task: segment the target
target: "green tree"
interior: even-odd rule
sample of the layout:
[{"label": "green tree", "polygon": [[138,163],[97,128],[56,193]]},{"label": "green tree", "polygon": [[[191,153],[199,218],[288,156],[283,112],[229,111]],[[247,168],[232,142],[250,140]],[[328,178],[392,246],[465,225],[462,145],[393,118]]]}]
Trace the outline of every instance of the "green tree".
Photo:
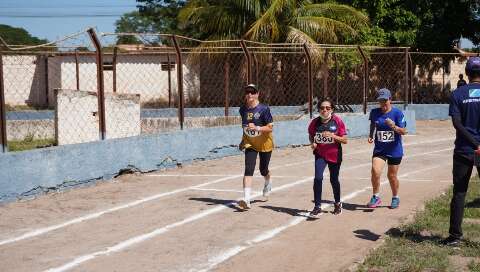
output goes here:
[{"label": "green tree", "polygon": [[229,38],[242,38],[269,43],[276,42],[325,43],[343,43],[356,37],[361,29],[368,25],[368,17],[361,12],[349,6],[328,2],[316,3],[319,1],[299,0],[226,0],[222,1],[210,0],[191,0],[182,8],[178,17],[182,27],[195,26],[210,39]]},{"label": "green tree", "polygon": [[4,41],[5,42],[10,45],[37,45],[47,43],[47,40],[38,38],[33,36],[26,31],[25,29],[21,28],[16,28],[8,25],[0,24],[0,36]]},{"label": "green tree", "polygon": [[391,46],[410,46],[413,50],[417,49],[422,51],[441,52],[448,52],[452,50],[452,44],[455,44],[462,37],[472,40],[474,44],[480,43],[480,17],[479,11],[480,3],[476,0],[446,0],[442,1],[426,0],[338,0],[342,3],[349,5],[366,12],[371,19],[372,29],[377,28],[384,31],[370,33],[372,32],[365,31],[363,36],[364,40],[381,40],[382,35],[384,38],[384,44]]}]

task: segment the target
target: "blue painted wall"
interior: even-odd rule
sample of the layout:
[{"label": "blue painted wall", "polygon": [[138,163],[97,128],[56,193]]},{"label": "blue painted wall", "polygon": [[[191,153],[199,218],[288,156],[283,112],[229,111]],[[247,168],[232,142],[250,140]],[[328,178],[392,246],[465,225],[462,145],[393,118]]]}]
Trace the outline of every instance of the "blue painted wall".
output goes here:
[{"label": "blue painted wall", "polygon": [[[134,137],[55,147],[19,152],[13,152],[0,154],[0,201],[12,200],[33,189],[32,194],[38,193],[50,188],[56,188],[63,183],[75,184],[79,182],[100,179],[109,179],[118,174],[121,169],[135,168],[141,171],[150,171],[173,166],[177,163],[187,163],[198,159],[202,160],[231,155],[240,154],[236,146],[240,141],[242,131],[239,126],[227,126],[186,130],[154,135],[146,135]],[[310,119],[305,118],[293,121],[275,122],[274,137],[276,145],[281,147],[308,143],[307,129]],[[346,124],[350,137],[367,136],[369,127],[368,115],[350,113],[340,115]],[[405,111],[409,132],[415,134],[415,111]]]}]

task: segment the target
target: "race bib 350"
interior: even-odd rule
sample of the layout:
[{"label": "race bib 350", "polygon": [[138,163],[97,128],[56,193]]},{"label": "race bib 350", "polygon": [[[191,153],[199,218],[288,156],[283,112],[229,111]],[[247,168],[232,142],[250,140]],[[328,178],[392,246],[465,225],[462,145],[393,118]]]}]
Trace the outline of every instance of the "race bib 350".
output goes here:
[{"label": "race bib 350", "polygon": [[330,144],[334,143],[333,137],[328,137],[322,136],[322,134],[320,133],[316,133],[314,139],[315,143],[320,144]]}]

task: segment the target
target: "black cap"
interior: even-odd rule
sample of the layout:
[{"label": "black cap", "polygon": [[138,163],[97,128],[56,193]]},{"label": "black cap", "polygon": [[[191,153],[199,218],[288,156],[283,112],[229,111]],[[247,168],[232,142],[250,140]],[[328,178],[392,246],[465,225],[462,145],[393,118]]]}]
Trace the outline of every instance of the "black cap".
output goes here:
[{"label": "black cap", "polygon": [[257,93],[258,91],[258,87],[254,84],[250,84],[244,87],[245,90],[250,89],[252,89],[256,91]]}]

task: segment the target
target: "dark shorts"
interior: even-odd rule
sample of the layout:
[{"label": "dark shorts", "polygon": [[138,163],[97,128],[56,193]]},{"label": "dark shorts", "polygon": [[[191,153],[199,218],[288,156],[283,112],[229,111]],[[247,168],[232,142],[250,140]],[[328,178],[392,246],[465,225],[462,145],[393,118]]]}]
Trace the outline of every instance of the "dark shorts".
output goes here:
[{"label": "dark shorts", "polygon": [[388,162],[386,163],[389,165],[399,165],[401,163],[402,159],[402,157],[389,157],[385,155],[379,154],[375,154],[371,157],[373,158],[376,157]]}]

